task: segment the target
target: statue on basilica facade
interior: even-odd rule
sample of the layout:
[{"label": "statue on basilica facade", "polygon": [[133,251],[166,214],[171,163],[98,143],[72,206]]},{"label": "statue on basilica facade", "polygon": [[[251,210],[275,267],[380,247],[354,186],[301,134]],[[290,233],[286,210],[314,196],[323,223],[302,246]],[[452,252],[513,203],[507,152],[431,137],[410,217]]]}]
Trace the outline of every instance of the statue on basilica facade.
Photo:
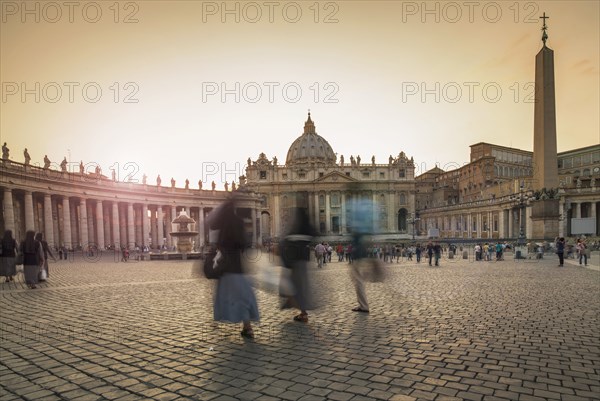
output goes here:
[{"label": "statue on basilica facade", "polygon": [[112,169],[111,175],[113,183],[114,182],[118,181],[116,179],[116,170],[114,169]]},{"label": "statue on basilica facade", "polygon": [[213,191],[216,189],[216,183],[213,181],[212,180],[211,186]]},{"label": "statue on basilica facade", "polygon": [[25,148],[24,151],[24,157],[25,161],[24,164],[29,166],[31,158],[28,152],[27,148]]},{"label": "statue on basilica facade", "polygon": [[358,155],[356,159],[356,165],[359,166],[360,164],[361,159],[359,155]]},{"label": "statue on basilica facade", "polygon": [[198,186],[200,190],[202,190],[202,186],[203,184],[202,180],[199,180],[198,182]]},{"label": "statue on basilica facade", "polygon": [[144,172],[142,179],[143,186],[144,185],[148,184],[147,183],[147,176]]},{"label": "statue on basilica facade", "polygon": [[189,179],[186,179],[185,182],[185,188],[186,190],[189,189]]},{"label": "statue on basilica facade", "polygon": [[375,157],[373,154],[371,161],[372,161],[372,165],[375,165]]},{"label": "statue on basilica facade", "polygon": [[173,177],[171,179],[171,188],[175,188],[176,181],[175,181]]},{"label": "statue on basilica facade", "polygon": [[4,142],[4,143],[2,147],[2,159],[4,160],[8,160],[9,158],[9,149],[7,146],[7,142]]},{"label": "statue on basilica facade", "polygon": [[67,165],[68,163],[66,157],[64,157],[64,158],[60,165],[61,169],[62,172],[66,172],[67,170]]},{"label": "statue on basilica facade", "polygon": [[392,165],[393,164],[393,160],[394,160],[391,154],[389,157],[389,165]]},{"label": "statue on basilica facade", "polygon": [[250,156],[247,160],[247,163],[248,167],[251,167],[252,163]]},{"label": "statue on basilica facade", "polygon": [[236,185],[235,181],[232,181],[232,191],[236,191]]},{"label": "statue on basilica facade", "polygon": [[48,169],[49,168],[51,163],[49,158],[48,158],[46,154],[44,157],[44,169]]},{"label": "statue on basilica facade", "polygon": [[276,166],[277,166],[278,160],[276,156],[274,157],[273,158],[273,165]]},{"label": "statue on basilica facade", "polygon": [[224,188],[226,192],[229,190],[229,183],[226,181],[224,184]]},{"label": "statue on basilica facade", "polygon": [[344,164],[344,157],[342,154],[340,157],[340,166],[343,166]]},{"label": "statue on basilica facade", "polygon": [[160,186],[162,181],[160,177],[160,175],[159,173],[156,179],[156,182],[157,186]]},{"label": "statue on basilica facade", "polygon": [[350,157],[350,161],[352,167],[353,166],[355,165],[355,160],[352,154]]},{"label": "statue on basilica facade", "polygon": [[80,170],[80,174],[84,174],[85,170],[84,165],[82,161],[80,161],[79,170]]}]

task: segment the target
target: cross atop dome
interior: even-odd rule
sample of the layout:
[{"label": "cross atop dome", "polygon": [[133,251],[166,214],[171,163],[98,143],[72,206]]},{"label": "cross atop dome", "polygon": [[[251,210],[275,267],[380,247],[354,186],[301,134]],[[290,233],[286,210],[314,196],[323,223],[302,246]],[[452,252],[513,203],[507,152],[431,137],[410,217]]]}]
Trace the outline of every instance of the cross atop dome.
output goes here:
[{"label": "cross atop dome", "polygon": [[308,118],[304,126],[304,134],[315,134],[315,127],[314,123],[311,118],[310,110],[309,108],[308,114]]}]

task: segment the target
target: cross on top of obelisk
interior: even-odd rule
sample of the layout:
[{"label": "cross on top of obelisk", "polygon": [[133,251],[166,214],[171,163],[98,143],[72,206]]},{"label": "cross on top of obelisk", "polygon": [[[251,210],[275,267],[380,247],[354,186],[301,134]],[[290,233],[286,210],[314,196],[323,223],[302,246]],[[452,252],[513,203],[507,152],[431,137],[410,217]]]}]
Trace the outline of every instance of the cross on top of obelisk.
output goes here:
[{"label": "cross on top of obelisk", "polygon": [[548,27],[547,27],[546,23],[546,19],[549,19],[548,15],[547,17],[544,11],[543,16],[542,16],[538,18],[543,19],[543,23],[542,30],[543,32],[542,37],[543,45],[546,46],[546,41],[548,38],[547,32],[546,31]]}]

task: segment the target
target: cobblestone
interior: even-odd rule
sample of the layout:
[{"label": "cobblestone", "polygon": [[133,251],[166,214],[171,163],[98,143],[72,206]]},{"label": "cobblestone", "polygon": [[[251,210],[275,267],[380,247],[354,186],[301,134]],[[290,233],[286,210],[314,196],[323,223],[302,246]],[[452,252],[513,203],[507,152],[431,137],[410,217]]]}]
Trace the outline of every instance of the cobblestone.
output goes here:
[{"label": "cobblestone", "polygon": [[[546,400],[579,401],[599,399],[600,355],[600,305],[600,271],[571,265],[558,269],[554,260],[487,262],[444,260],[440,269],[406,262],[389,265],[385,283],[366,284],[372,313],[359,315],[350,311],[356,301],[345,263],[332,263],[319,270],[311,268],[315,285],[324,296],[324,307],[310,313],[309,324],[292,323],[293,312],[279,310],[278,295],[260,288],[256,290],[262,321],[255,325],[256,340],[246,341],[239,334],[239,325],[212,322],[212,296],[214,283],[194,275],[192,261],[119,263],[107,258],[101,262],[63,261],[51,264],[51,278],[34,290],[27,289],[20,275],[15,282],[0,284],[0,400],[34,399],[109,400],[329,400],[384,400],[405,401],[428,400]],[[268,261],[266,257],[252,268],[258,270]]]}]

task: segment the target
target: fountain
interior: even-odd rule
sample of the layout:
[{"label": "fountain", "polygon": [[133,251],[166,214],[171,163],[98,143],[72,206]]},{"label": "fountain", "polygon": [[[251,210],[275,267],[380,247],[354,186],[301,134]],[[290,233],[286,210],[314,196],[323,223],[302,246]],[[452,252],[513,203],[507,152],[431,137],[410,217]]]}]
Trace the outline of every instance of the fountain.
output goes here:
[{"label": "fountain", "polygon": [[178,230],[170,233],[172,237],[177,238],[177,251],[183,254],[192,252],[192,245],[191,238],[198,235],[198,231],[190,231],[188,224],[195,224],[195,220],[188,216],[186,211],[182,210],[176,218],[171,222],[178,225]]},{"label": "fountain", "polygon": [[176,252],[163,252],[159,254],[151,254],[151,260],[156,259],[162,259],[166,260],[175,259],[180,259],[184,260],[189,259],[196,259],[200,258],[200,252],[192,252],[193,248],[191,238],[198,236],[198,231],[190,231],[189,224],[195,224],[195,220],[188,216],[186,211],[182,210],[176,218],[171,222],[178,225],[176,231],[169,233],[173,238],[177,238]]}]

